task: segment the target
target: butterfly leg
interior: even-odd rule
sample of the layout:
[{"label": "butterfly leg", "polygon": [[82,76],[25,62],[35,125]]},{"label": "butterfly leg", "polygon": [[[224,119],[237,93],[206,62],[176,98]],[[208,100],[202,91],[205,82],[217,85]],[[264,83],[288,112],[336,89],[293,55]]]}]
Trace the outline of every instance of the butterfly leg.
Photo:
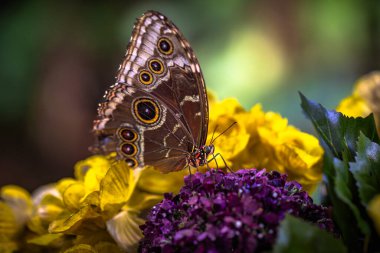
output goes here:
[{"label": "butterfly leg", "polygon": [[[209,165],[209,160],[208,162],[207,157],[205,154],[204,159],[206,162],[207,169],[210,170],[211,169]],[[211,161],[211,160],[210,159],[210,161]]]},{"label": "butterfly leg", "polygon": [[220,156],[223,161],[226,168],[226,169],[232,173],[234,173],[230,167],[229,167],[221,154],[222,153],[217,153],[217,154],[212,156],[214,157],[207,162],[212,162],[210,161],[215,160],[216,163],[216,157],[219,156]]},{"label": "butterfly leg", "polygon": [[190,181],[191,183],[191,187],[193,187],[192,182],[192,178],[191,167],[188,163],[184,169],[188,168],[189,172]]},{"label": "butterfly leg", "polygon": [[213,157],[210,161],[210,163],[213,159],[215,161],[216,165],[216,169],[219,169],[218,163],[216,159],[216,157],[213,153],[212,155]]},{"label": "butterfly leg", "polygon": [[191,168],[189,164],[187,165],[186,165],[184,169],[188,169],[189,171],[189,175],[191,176],[192,175],[191,170]]},{"label": "butterfly leg", "polygon": [[[211,167],[210,169],[209,162],[211,162],[214,158],[214,154],[212,154],[213,156],[213,158],[209,160],[207,160],[207,156],[205,155],[204,159],[205,159],[207,167],[210,173],[211,172],[212,174],[212,176],[215,181],[215,169],[211,171]],[[216,165],[217,163],[215,159]],[[218,165],[217,166],[218,168]]]},{"label": "butterfly leg", "polygon": [[217,170],[218,169],[218,165],[216,159],[216,155],[212,154],[213,157],[209,160],[206,159],[206,163],[208,168],[209,168],[209,164],[208,163],[212,162],[214,159],[217,166]]}]

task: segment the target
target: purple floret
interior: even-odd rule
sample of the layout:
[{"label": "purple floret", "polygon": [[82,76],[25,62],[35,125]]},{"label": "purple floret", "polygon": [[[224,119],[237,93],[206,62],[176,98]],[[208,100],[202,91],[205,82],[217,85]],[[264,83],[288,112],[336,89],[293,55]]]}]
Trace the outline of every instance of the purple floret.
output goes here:
[{"label": "purple floret", "polygon": [[315,204],[306,192],[302,190],[301,185],[294,181],[286,182],[287,176],[274,171],[270,172],[263,170],[249,169],[227,174],[220,170],[211,170],[204,173],[198,173],[185,177],[185,184],[178,195],[166,194],[162,202],[154,206],[147,218],[147,222],[141,226],[144,236],[140,243],[139,251],[144,253],[149,252],[189,252],[193,253],[210,252],[259,252],[265,250],[270,250],[276,238],[278,225],[287,213],[300,217],[310,222],[317,224],[328,231],[333,232],[333,223],[326,208]]}]

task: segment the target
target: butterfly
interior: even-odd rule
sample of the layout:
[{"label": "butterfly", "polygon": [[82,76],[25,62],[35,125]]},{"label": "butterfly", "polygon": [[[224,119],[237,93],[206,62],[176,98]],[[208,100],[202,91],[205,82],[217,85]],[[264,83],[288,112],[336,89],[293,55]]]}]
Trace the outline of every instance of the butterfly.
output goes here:
[{"label": "butterfly", "polygon": [[207,136],[209,116],[209,109],[205,83],[198,61],[190,45],[179,30],[168,18],[156,11],[148,11],[139,18],[135,24],[125,57],[119,68],[116,78],[116,83],[104,94],[105,101],[99,104],[98,116],[93,125],[93,132],[97,138],[92,150],[97,153],[108,153],[116,151],[118,159],[122,159],[132,168],[151,166],[164,173],[181,170],[188,166],[197,167],[207,164],[207,157],[214,154],[214,145],[205,145]]}]

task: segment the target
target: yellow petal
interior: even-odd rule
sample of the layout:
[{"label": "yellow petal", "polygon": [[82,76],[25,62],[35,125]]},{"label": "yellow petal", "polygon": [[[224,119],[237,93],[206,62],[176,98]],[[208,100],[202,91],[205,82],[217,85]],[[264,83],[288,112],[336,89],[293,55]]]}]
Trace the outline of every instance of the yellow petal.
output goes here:
[{"label": "yellow petal", "polygon": [[78,181],[74,179],[70,178],[64,178],[60,180],[59,180],[55,186],[53,187],[62,195],[67,188],[71,185],[77,183],[78,183]]},{"label": "yellow petal", "polygon": [[302,152],[300,149],[298,153],[295,150],[295,148],[285,144],[281,145],[279,145],[275,147],[276,153],[277,158],[281,161],[288,170],[288,173],[292,173],[299,176],[303,174],[307,168],[307,164],[300,158],[298,154]]},{"label": "yellow petal", "polygon": [[62,201],[62,198],[60,193],[57,189],[55,184],[50,184],[38,188],[33,194],[33,202],[35,206],[32,215],[27,224],[29,229],[34,232],[41,235],[47,233],[48,228],[50,223],[54,220],[65,211],[64,205]]},{"label": "yellow petal", "polygon": [[282,117],[280,114],[272,112],[268,112],[266,113],[265,114],[265,123],[266,127],[271,129],[272,131],[276,132],[280,132],[285,129],[288,125],[288,121],[287,119]]},{"label": "yellow petal", "polygon": [[138,188],[146,192],[156,194],[163,194],[169,192],[178,193],[180,189],[184,183],[184,176],[188,174],[188,171],[184,170],[181,171],[164,174],[150,167],[145,167],[141,173],[140,178],[138,182]]},{"label": "yellow petal", "polygon": [[261,142],[267,145],[275,146],[279,144],[280,142],[278,138],[278,133],[269,128],[261,126],[257,128],[258,137],[260,138],[260,142]]},{"label": "yellow petal", "polygon": [[110,162],[108,158],[105,156],[95,155],[97,156],[92,156],[82,161],[76,163],[74,168],[74,172],[76,179],[83,181],[85,176],[91,168],[99,171],[100,172],[106,172],[110,166]]},{"label": "yellow petal", "polygon": [[38,245],[43,246],[47,246],[62,238],[65,235],[61,234],[44,234],[44,235],[33,237],[35,238],[29,239],[28,238],[27,243],[35,244]]},{"label": "yellow petal", "polygon": [[348,116],[355,117],[367,117],[372,111],[374,114],[376,119],[380,112],[379,99],[377,94],[380,89],[380,72],[375,71],[360,78],[356,84],[354,89],[352,95],[349,96],[343,99],[337,107],[336,110]]},{"label": "yellow petal", "polygon": [[57,189],[55,184],[50,184],[38,188],[33,194],[33,201],[35,206],[32,215],[27,224],[29,229],[34,232],[41,235],[47,233],[48,225],[54,220],[65,210],[61,195]]},{"label": "yellow petal", "polygon": [[31,198],[29,193],[24,189],[18,186],[14,185],[8,185],[2,187],[0,192],[1,196],[2,199],[10,205],[18,206],[23,207],[29,208],[32,204]]},{"label": "yellow petal", "polygon": [[125,206],[123,206],[123,209],[130,209],[130,208],[137,211],[141,211],[150,209],[155,205],[160,202],[163,198],[163,194],[155,194],[147,193],[136,188],[131,197]]},{"label": "yellow petal", "polygon": [[39,216],[35,215],[30,218],[27,224],[27,227],[33,232],[39,235],[41,234],[45,234],[50,223],[44,224]]},{"label": "yellow petal", "polygon": [[368,210],[367,210],[369,215],[373,221],[373,224],[379,236],[380,234],[380,194],[378,194],[371,200],[368,206]]},{"label": "yellow petal", "polygon": [[336,110],[348,116],[355,117],[365,117],[372,113],[375,120],[378,135],[380,135],[380,75],[380,71],[374,71],[368,74],[367,74],[360,78],[356,84],[354,89],[351,95],[343,99],[337,107]]},{"label": "yellow petal", "polygon": [[266,168],[272,168],[273,159],[274,155],[273,149],[269,146],[262,143],[257,143],[253,140],[250,140],[246,149],[233,159],[234,168],[238,169],[247,168],[259,168],[257,169]]},{"label": "yellow petal", "polygon": [[218,102],[212,105],[212,108],[210,104],[210,120],[214,121],[216,119],[223,115],[233,115],[245,111],[244,109],[237,100],[238,99],[232,98],[227,98],[219,102]]},{"label": "yellow petal", "polygon": [[364,117],[368,116],[371,112],[371,111],[369,107],[363,98],[357,95],[352,95],[342,100],[336,109],[337,111],[342,113],[347,116],[354,117]]},{"label": "yellow petal", "polygon": [[24,189],[18,186],[13,185],[9,185],[1,188],[1,193],[0,191],[1,198],[8,206],[12,208],[14,216],[15,216],[17,223],[19,223],[21,227],[27,220],[30,216],[32,212],[32,202],[30,194]]},{"label": "yellow petal", "polygon": [[139,178],[139,174],[135,174],[135,172],[127,166],[125,162],[119,161],[114,163],[108,171],[106,175],[103,179],[101,183],[100,196],[100,204],[101,210],[107,213],[111,216],[113,215],[115,211],[118,211],[120,207],[128,201],[130,197],[133,192]]},{"label": "yellow petal", "polygon": [[288,180],[295,180],[299,182],[303,187],[303,189],[309,192],[313,191],[316,184],[319,183],[322,178],[321,156],[317,157],[311,156],[303,150],[293,147],[284,145],[277,148],[277,155],[279,160],[284,164],[285,168],[285,172],[288,176]]},{"label": "yellow petal", "polygon": [[85,160],[77,163],[75,166],[75,176],[79,179],[77,180],[83,181],[85,190],[85,195],[89,194],[92,192],[100,190],[100,183],[106,174],[111,165],[110,162],[106,156],[92,156]]},{"label": "yellow petal", "polygon": [[50,224],[49,229],[49,233],[56,233],[77,234],[75,235],[92,233],[97,230],[104,228],[104,224],[103,219],[98,208],[90,205],[86,205],[80,209],[76,212],[60,219],[55,220]]},{"label": "yellow petal", "polygon": [[115,216],[107,222],[107,229],[116,242],[119,246],[119,247],[128,252],[136,252],[139,240],[143,237],[142,233],[139,227],[145,221],[138,217],[138,213],[131,210],[124,210]]},{"label": "yellow petal", "polygon": [[260,126],[264,124],[265,120],[265,114],[262,109],[262,105],[258,103],[258,104],[255,105],[251,107],[250,112],[249,110],[248,115],[244,115],[245,118],[243,122],[238,122],[238,124],[244,124],[247,130],[247,132],[254,136],[256,135],[257,130],[258,126]]},{"label": "yellow petal", "polygon": [[63,202],[68,210],[73,211],[77,210],[80,206],[81,199],[84,197],[85,192],[85,188],[82,182],[79,182],[69,185],[62,194]]},{"label": "yellow petal", "polygon": [[8,185],[1,188],[0,193],[0,199],[1,197],[0,206],[0,252],[12,252],[19,248],[16,240],[19,234],[21,234],[24,228],[25,223],[30,216],[32,211],[32,203],[31,198],[28,192],[22,188],[14,185]]},{"label": "yellow petal", "polygon": [[56,197],[52,195],[48,195],[44,196],[40,203],[37,207],[37,211],[38,215],[42,219],[47,221],[51,221],[55,219],[59,214],[64,211],[64,207],[61,199]]},{"label": "yellow petal", "polygon": [[34,191],[32,197],[34,206],[35,205],[39,205],[44,198],[49,195],[54,197],[59,201],[61,201],[61,193],[57,190],[56,185],[57,184],[47,184],[49,185],[45,185],[38,188]]},{"label": "yellow petal", "polygon": [[85,197],[82,202],[82,206],[85,205],[89,205],[99,207],[100,205],[100,193],[99,191],[95,191],[93,192],[92,192]]}]

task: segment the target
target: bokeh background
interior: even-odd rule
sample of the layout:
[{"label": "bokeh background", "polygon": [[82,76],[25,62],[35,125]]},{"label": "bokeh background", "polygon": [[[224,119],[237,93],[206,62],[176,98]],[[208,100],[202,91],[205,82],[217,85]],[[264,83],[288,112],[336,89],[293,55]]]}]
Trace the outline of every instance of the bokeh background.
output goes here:
[{"label": "bokeh background", "polygon": [[145,11],[151,9],[157,10],[168,16],[182,31],[193,47],[199,59],[208,88],[214,91],[219,98],[236,97],[247,109],[259,101],[266,111],[270,110],[278,112],[289,119],[290,123],[307,132],[313,132],[309,123],[303,115],[299,106],[298,91],[330,108],[335,107],[341,99],[349,94],[356,79],[362,75],[376,69],[380,69],[380,1],[373,0],[361,1],[328,1],[237,0],[231,1],[216,0],[156,1],[125,1],[100,1],[6,1],[2,3],[0,22],[0,186],[11,183],[20,185],[30,190],[63,177],[72,175],[75,162],[89,155],[88,147],[93,141],[90,131],[98,103],[107,87],[114,82],[115,73],[125,51],[135,19]]}]

